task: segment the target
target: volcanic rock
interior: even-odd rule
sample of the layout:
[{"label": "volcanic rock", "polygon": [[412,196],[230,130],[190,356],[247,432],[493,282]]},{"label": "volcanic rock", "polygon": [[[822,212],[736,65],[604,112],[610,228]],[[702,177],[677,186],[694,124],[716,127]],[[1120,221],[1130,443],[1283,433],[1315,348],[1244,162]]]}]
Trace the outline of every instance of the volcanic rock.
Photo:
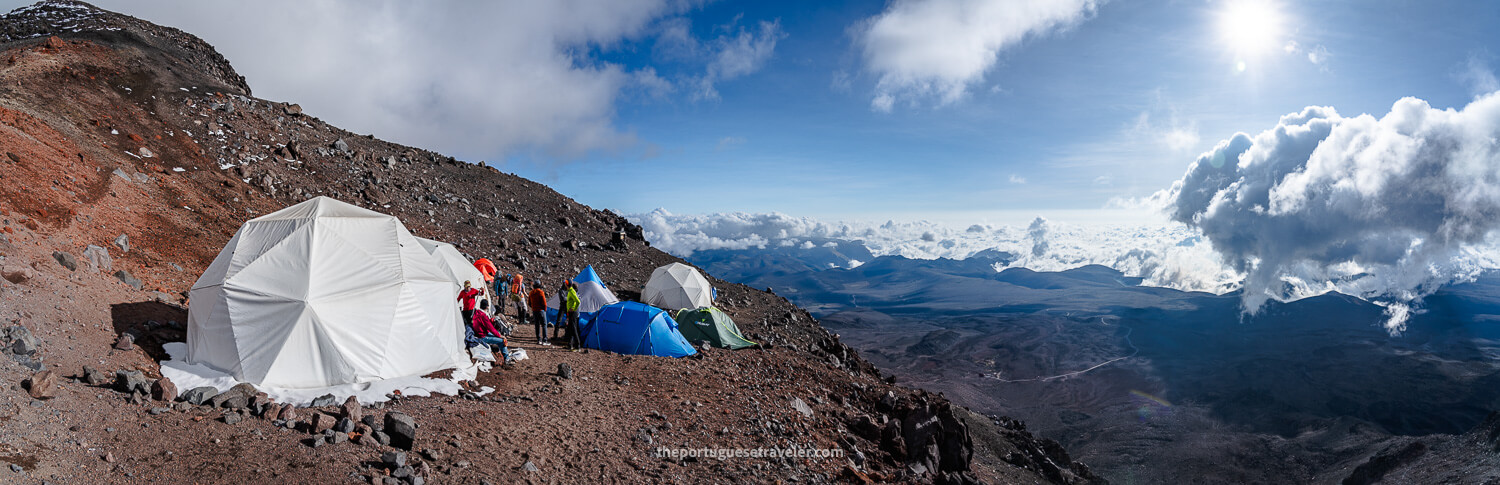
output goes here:
[{"label": "volcanic rock", "polygon": [[143,288],[143,284],[141,280],[133,276],[127,271],[122,269],[116,272],[114,276],[121,281],[121,282],[138,290]]},{"label": "volcanic rock", "polygon": [[84,258],[88,261],[90,272],[108,271],[112,270],[113,261],[106,248],[95,245],[88,245],[83,253]]},{"label": "volcanic rock", "polygon": [[152,383],[151,392],[152,398],[159,401],[171,401],[175,400],[178,394],[175,384],[168,378],[164,376]]},{"label": "volcanic rock", "polygon": [[416,423],[412,417],[400,412],[392,411],[385,415],[383,431],[390,436],[391,446],[407,450],[411,450],[416,438]]},{"label": "volcanic rock", "polygon": [[218,395],[219,391],[215,388],[210,386],[203,386],[191,389],[181,394],[181,400],[194,405],[202,405],[210,399]]},{"label": "volcanic rock", "polygon": [[143,374],[138,371],[132,371],[121,370],[117,371],[114,385],[115,389],[121,392],[134,394],[135,393],[148,394],[150,391],[150,385]]},{"label": "volcanic rock", "polygon": [[55,373],[49,370],[44,370],[34,374],[26,381],[28,393],[33,399],[45,399],[54,397],[56,388],[58,384],[58,379]]},{"label": "volcanic rock", "polygon": [[351,395],[346,400],[341,406],[341,411],[343,416],[351,421],[358,422],[362,420],[363,416],[363,408],[356,397]]},{"label": "volcanic rock", "polygon": [[126,332],[125,333],[121,333],[113,347],[115,350],[126,351],[134,350],[134,335],[130,333]]},{"label": "volcanic rock", "polygon": [[77,266],[76,260],[72,254],[61,251],[54,251],[53,256],[60,265],[71,271],[76,270]]},{"label": "volcanic rock", "polygon": [[109,382],[107,375],[103,372],[90,366],[84,366],[82,372],[82,378],[85,383],[89,385],[98,386],[103,385]]}]

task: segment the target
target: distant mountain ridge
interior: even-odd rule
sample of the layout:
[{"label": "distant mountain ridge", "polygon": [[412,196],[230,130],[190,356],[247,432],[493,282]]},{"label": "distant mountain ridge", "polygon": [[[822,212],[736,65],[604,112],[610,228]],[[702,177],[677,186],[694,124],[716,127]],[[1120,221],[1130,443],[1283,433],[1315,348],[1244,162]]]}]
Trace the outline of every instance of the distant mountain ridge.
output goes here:
[{"label": "distant mountain ridge", "polygon": [[[1445,288],[1427,299],[1404,335],[1393,337],[1382,328],[1385,308],[1362,299],[1333,292],[1286,303],[1273,301],[1254,316],[1242,314],[1238,291],[1222,295],[1140,286],[1142,280],[1093,264],[1056,273],[1019,268],[995,269],[1005,259],[919,260],[883,255],[854,268],[817,268],[774,260],[778,254],[750,250],[738,261],[746,267],[803,268],[799,271],[748,275],[751,286],[769,286],[818,315],[873,362],[905,380],[988,412],[1022,417],[1044,436],[1056,438],[1112,480],[1163,483],[1188,481],[1267,482],[1364,483],[1377,470],[1420,483],[1433,476],[1462,476],[1465,484],[1500,475],[1477,464],[1493,462],[1471,436],[1494,427],[1485,417],[1500,405],[1500,275],[1485,275],[1476,282]],[[1468,475],[1444,472],[1439,464],[1462,464]],[[1453,454],[1416,453],[1412,444]]]}]

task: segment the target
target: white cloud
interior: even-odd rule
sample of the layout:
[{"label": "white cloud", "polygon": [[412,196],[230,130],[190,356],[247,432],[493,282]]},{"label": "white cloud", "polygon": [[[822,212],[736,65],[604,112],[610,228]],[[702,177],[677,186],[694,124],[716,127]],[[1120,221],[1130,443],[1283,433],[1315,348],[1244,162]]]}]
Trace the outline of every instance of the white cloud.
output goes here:
[{"label": "white cloud", "polygon": [[[1127,137],[1155,144],[1172,152],[1184,152],[1195,148],[1201,139],[1195,122],[1179,119],[1176,108],[1166,102],[1162,93],[1158,90],[1154,95],[1156,99],[1152,106],[1139,113],[1134,122],[1126,132]],[[1165,122],[1157,121],[1161,118],[1166,118]]]},{"label": "white cloud", "polygon": [[971,86],[981,81],[998,60],[1000,52],[1030,37],[1043,36],[1074,25],[1091,15],[1102,1],[1098,0],[893,0],[882,13],[855,26],[851,31],[862,51],[865,69],[879,77],[871,105],[875,111],[890,112],[897,97],[916,99],[935,99],[939,106],[960,100]]},{"label": "white cloud", "polygon": [[[1491,236],[1500,226],[1500,149],[1500,92],[1477,99],[1461,110],[1438,110],[1415,98],[1400,99],[1382,119],[1367,115],[1345,118],[1329,107],[1312,107],[1284,116],[1276,126],[1253,137],[1240,133],[1199,157],[1182,178],[1154,198],[1166,202],[1172,218],[1199,228],[1232,269],[1245,274],[1245,310],[1254,312],[1268,299],[1291,299],[1331,291],[1402,304],[1413,304],[1446,283],[1469,280],[1486,270],[1500,267]],[[1388,329],[1401,332],[1406,313],[1392,309]]]},{"label": "white cloud", "polygon": [[[307,112],[350,130],[474,159],[533,154],[564,161],[592,152],[642,148],[634,134],[615,124],[616,106],[625,98],[658,99],[677,94],[695,97],[717,97],[717,83],[743,76],[763,66],[782,34],[777,22],[760,22],[755,28],[726,31],[707,41],[697,41],[679,16],[700,4],[692,0],[610,0],[455,2],[416,2],[343,0],[230,2],[100,0],[98,5],[200,35],[228,58],[261,98],[300,103]],[[676,75],[664,76],[651,67],[635,69],[600,60],[597,54],[650,38],[663,57],[688,56],[692,63]]]},{"label": "white cloud", "polygon": [[724,30],[734,30],[718,37],[707,43],[704,49],[711,53],[711,59],[703,76],[696,79],[695,100],[714,100],[719,99],[716,83],[737,78],[759,70],[771,57],[779,40],[787,36],[780,28],[779,21],[771,22],[759,22],[757,29],[746,29],[742,27],[727,26]]},{"label": "white cloud", "polygon": [[1009,177],[1009,182],[1013,184],[1027,184],[1027,179],[1016,174],[1011,174]]},{"label": "white cloud", "polygon": [[1500,91],[1500,82],[1485,60],[1478,54],[1471,54],[1461,68],[1457,75],[1460,81],[1469,87],[1471,94],[1477,96]]}]

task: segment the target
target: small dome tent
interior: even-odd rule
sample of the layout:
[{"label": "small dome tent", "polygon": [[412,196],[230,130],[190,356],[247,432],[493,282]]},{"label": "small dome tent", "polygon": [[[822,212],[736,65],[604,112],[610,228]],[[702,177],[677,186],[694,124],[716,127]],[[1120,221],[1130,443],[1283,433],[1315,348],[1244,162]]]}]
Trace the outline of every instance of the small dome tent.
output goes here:
[{"label": "small dome tent", "polygon": [[[580,303],[579,308],[580,320],[587,321],[600,309],[607,305],[620,301],[607,287],[590,264],[571,280],[576,284]],[[548,295],[546,316],[549,322],[555,323],[556,312],[560,306],[560,296],[555,290]]]},{"label": "small dome tent", "polygon": [[627,301],[608,305],[600,309],[589,323],[582,326],[580,332],[584,347],[624,354],[682,357],[697,353],[678,331],[676,322],[663,310],[640,303]]},{"label": "small dome tent", "polygon": [[463,329],[454,299],[459,287],[397,218],[324,197],[318,197],[244,223],[191,289],[187,334],[187,362],[219,369],[242,381],[261,386],[302,389],[376,381],[471,365],[463,350]]},{"label": "small dome tent", "polygon": [[712,296],[714,291],[706,279],[694,268],[682,263],[673,263],[656,268],[641,293],[641,298],[644,303],[667,309],[692,309],[713,306]]},{"label": "small dome tent", "polygon": [[[486,258],[481,258],[474,261],[473,265],[483,276],[485,282],[489,282],[493,281],[499,271],[492,261]],[[475,282],[476,286],[479,282]]]},{"label": "small dome tent", "polygon": [[719,348],[738,349],[751,347],[757,344],[744,338],[731,318],[716,307],[707,307],[696,309],[683,309],[676,312],[674,320],[678,323],[678,330],[689,342],[706,341]]}]

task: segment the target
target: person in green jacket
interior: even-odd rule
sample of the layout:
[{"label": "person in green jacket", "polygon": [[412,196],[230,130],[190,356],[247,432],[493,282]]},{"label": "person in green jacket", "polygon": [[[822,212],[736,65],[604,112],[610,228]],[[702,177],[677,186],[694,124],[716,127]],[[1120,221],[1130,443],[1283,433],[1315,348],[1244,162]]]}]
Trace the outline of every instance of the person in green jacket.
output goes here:
[{"label": "person in green jacket", "polygon": [[566,330],[570,351],[575,351],[582,348],[581,335],[579,324],[579,310],[580,300],[577,293],[575,284],[570,281],[564,294],[562,300],[562,306],[565,311],[567,316]]}]

